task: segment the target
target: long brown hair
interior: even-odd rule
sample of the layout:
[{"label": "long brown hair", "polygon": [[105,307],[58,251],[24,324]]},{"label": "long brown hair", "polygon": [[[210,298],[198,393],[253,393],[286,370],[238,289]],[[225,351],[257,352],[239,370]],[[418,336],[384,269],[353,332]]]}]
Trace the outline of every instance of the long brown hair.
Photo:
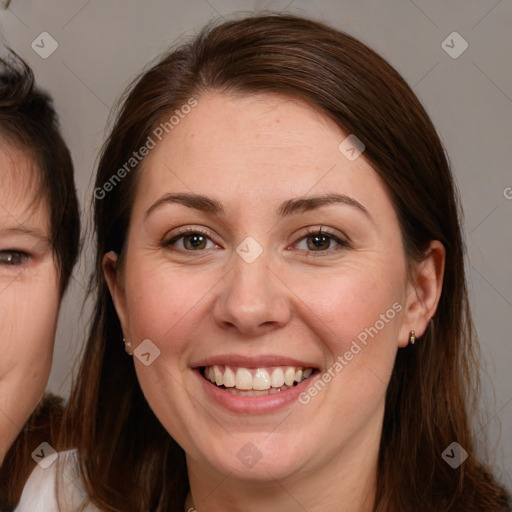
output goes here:
[{"label": "long brown hair", "polygon": [[[102,509],[121,511],[159,510],[182,511],[188,484],[184,453],[154,416],[139,387],[132,360],[122,350],[122,332],[102,272],[103,255],[112,250],[123,256],[140,163],[112,186],[105,187],[162,122],[193,97],[200,99],[202,93],[211,90],[247,94],[269,92],[300,98],[336,122],[347,133],[354,133],[366,145],[365,156],[385,183],[399,219],[408,261],[420,261],[431,239],[441,241],[446,249],[446,274],[438,310],[420,342],[413,347],[399,350],[388,391],[378,468],[378,484],[375,511],[505,511],[508,503],[506,491],[496,483],[489,469],[476,458],[469,417],[477,403],[471,396],[478,388],[476,345],[465,282],[464,253],[457,194],[442,144],[425,110],[401,76],[380,56],[352,37],[320,23],[288,15],[268,15],[210,25],[195,40],[174,50],[138,78],[125,95],[115,123],[102,152],[97,173],[94,217],[97,241],[95,285],[96,304],[92,326],[81,369],[69,405],[68,418],[72,444],[77,445],[87,489],[93,501]],[[470,455],[458,469],[453,469],[442,459],[442,451],[456,440]]]}]

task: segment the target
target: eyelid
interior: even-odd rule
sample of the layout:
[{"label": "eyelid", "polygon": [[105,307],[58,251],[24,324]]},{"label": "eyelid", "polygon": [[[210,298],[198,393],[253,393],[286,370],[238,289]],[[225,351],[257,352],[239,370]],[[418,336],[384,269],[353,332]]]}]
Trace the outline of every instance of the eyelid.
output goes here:
[{"label": "eyelid", "polygon": [[343,243],[347,244],[347,245],[351,243],[350,237],[349,237],[344,233],[338,230],[332,230],[323,226],[308,226],[305,230],[300,239],[302,239],[308,236],[319,234],[329,236],[343,244]]}]

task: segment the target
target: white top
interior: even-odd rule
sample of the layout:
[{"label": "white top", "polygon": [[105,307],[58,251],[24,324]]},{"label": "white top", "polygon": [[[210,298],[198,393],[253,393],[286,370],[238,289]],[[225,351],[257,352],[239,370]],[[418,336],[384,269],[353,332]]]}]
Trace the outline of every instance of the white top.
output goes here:
[{"label": "white top", "polygon": [[[76,450],[73,450],[50,455],[39,461],[26,483],[19,503],[14,512],[73,512],[78,509],[87,512],[100,512],[97,508],[89,503],[83,509],[81,508],[87,500],[87,495],[83,487],[79,470]],[[58,473],[62,473],[62,477],[57,479]],[[57,503],[59,500],[60,508]]]}]

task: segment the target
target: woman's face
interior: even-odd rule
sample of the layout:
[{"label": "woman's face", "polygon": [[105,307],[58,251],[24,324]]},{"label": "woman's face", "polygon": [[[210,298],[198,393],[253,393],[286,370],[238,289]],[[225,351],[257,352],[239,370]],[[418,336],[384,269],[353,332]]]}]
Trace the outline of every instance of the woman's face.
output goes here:
[{"label": "woman's face", "polygon": [[[255,481],[278,480],[340,469],[342,457],[376,464],[386,390],[398,346],[406,346],[410,328],[420,336],[428,319],[422,312],[414,285],[408,280],[399,224],[383,183],[364,157],[351,150],[350,139],[333,123],[303,103],[273,95],[234,96],[209,94],[198,98],[198,105],[150,152],[141,175],[133,208],[124,262],[116,277],[113,253],[105,257],[105,269],[125,336],[135,350],[134,362],[142,390],[160,421],[186,452],[190,474],[228,476]],[[428,303],[431,292],[427,289],[422,296]]]},{"label": "woman's face", "polygon": [[1,142],[0,147],[0,345],[1,349],[0,366],[0,462],[44,392],[50,369],[59,305],[59,290],[58,275],[49,238],[49,215],[45,204],[34,200],[33,180],[34,164],[21,152]]}]

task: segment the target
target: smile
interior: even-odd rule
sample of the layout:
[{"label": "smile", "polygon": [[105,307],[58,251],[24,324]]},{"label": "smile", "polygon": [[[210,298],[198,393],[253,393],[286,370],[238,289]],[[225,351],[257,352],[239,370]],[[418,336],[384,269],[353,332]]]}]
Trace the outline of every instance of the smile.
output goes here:
[{"label": "smile", "polygon": [[201,372],[204,378],[223,390],[235,395],[248,396],[256,396],[267,395],[281,392],[296,386],[310,377],[314,370],[310,368],[291,366],[282,366],[262,368],[250,368],[219,365],[212,365],[201,368]]}]

